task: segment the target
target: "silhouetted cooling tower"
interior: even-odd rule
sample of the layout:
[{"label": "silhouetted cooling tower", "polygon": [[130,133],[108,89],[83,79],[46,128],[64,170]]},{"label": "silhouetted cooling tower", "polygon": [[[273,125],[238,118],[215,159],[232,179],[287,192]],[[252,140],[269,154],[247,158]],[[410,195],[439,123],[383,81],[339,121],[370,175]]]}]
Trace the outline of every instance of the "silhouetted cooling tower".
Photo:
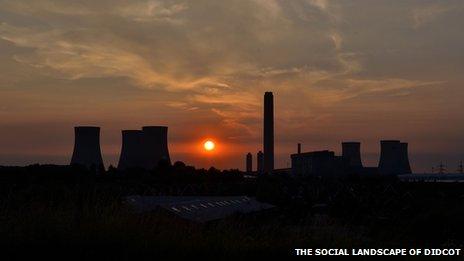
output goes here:
[{"label": "silhouetted cooling tower", "polygon": [[263,151],[259,151],[257,154],[257,172],[258,174],[262,174],[264,171],[264,156],[262,152]]},{"label": "silhouetted cooling tower", "polygon": [[118,165],[118,169],[122,170],[130,168],[143,168],[143,157],[142,159],[143,153],[142,140],[143,132],[140,130],[122,130],[122,143],[121,152]]},{"label": "silhouetted cooling tower", "polygon": [[80,165],[84,166],[88,168],[104,169],[104,166],[101,153],[100,146],[100,127],[83,126],[79,126],[74,128],[75,134],[75,140],[73,153],[70,165]]},{"label": "silhouetted cooling tower", "polygon": [[410,174],[412,173],[409,161],[408,152],[408,143],[402,142],[400,144],[400,165],[401,173],[399,174]]},{"label": "silhouetted cooling tower", "polygon": [[146,169],[152,169],[158,166],[161,161],[165,161],[169,164],[171,164],[168,148],[167,135],[168,127],[162,126],[146,126],[142,128],[143,132],[142,140],[143,146],[143,158],[144,164],[143,164]]},{"label": "silhouetted cooling tower", "polygon": [[362,168],[362,164],[360,150],[360,142],[342,142],[342,157],[348,161],[349,165],[349,166],[357,168]]},{"label": "silhouetted cooling tower", "polygon": [[264,96],[264,129],[263,138],[264,160],[264,172],[271,173],[274,169],[274,119],[273,96],[273,92],[266,92]]},{"label": "silhouetted cooling tower", "polygon": [[250,153],[249,152],[246,156],[246,172],[251,173],[252,171],[252,154]]},{"label": "silhouetted cooling tower", "polygon": [[379,173],[383,175],[396,175],[401,174],[401,154],[400,141],[396,140],[381,140],[381,151],[379,163]]}]

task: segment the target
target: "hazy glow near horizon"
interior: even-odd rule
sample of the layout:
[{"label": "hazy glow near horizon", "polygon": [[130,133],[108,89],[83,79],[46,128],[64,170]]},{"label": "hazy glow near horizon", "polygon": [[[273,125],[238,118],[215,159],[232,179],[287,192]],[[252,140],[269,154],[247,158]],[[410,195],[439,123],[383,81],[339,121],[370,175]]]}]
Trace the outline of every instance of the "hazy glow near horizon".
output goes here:
[{"label": "hazy glow near horizon", "polygon": [[[121,130],[150,125],[168,126],[171,158],[199,167],[238,168],[244,169],[246,153],[256,154],[262,147],[262,101],[265,90],[275,92],[275,135],[276,167],[287,167],[298,142],[302,143],[304,151],[330,149],[340,154],[342,140],[360,140],[365,165],[376,166],[379,155],[381,139],[398,139],[409,142],[411,164],[415,171],[426,171],[442,162],[451,170],[456,169],[460,160],[464,160],[464,114],[462,98],[464,94],[464,32],[464,0],[427,1],[411,0],[393,4],[391,0],[356,0],[350,1],[328,0],[232,0],[228,1],[206,0],[113,0],[85,1],[63,0],[0,0],[0,165],[42,163],[68,163],[72,153],[73,143],[73,125],[95,125],[101,127],[101,148],[106,165],[117,164],[121,143]],[[207,158],[202,142],[207,137],[213,137],[221,143]]]}]

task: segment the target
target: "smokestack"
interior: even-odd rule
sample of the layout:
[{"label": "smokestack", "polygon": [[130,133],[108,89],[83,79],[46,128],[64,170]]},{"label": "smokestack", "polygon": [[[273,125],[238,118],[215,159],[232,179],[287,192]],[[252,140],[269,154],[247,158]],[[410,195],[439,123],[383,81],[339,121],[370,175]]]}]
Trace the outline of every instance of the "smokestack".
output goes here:
[{"label": "smokestack", "polygon": [[122,143],[121,152],[118,165],[118,170],[124,170],[130,168],[139,168],[143,167],[142,163],[142,150],[143,152],[142,143],[142,138],[143,132],[140,130],[122,130]]},{"label": "smokestack", "polygon": [[274,169],[274,119],[273,96],[273,92],[266,92],[264,96],[264,133],[263,137],[264,137],[263,141],[264,157],[264,172],[271,173]]},{"label": "smokestack", "polygon": [[360,142],[342,142],[342,157],[346,159],[351,167],[361,168],[363,167],[361,159],[360,150]]},{"label": "smokestack", "polygon": [[171,164],[168,148],[167,135],[168,127],[164,126],[146,126],[142,128],[143,133],[142,137],[143,151],[143,158],[144,164],[143,164],[146,169],[152,169],[158,166],[161,161],[165,161],[169,164]]},{"label": "smokestack", "polygon": [[249,152],[246,156],[246,171],[247,173],[251,173],[252,171],[252,154],[250,153]]},{"label": "smokestack", "polygon": [[78,126],[74,127],[75,135],[75,140],[73,153],[70,165],[81,165],[90,168],[94,167],[98,170],[104,169],[104,166],[101,153],[100,146],[100,127],[84,126]]},{"label": "smokestack", "polygon": [[379,173],[383,175],[397,175],[401,173],[400,165],[401,167],[400,158],[401,158],[400,141],[398,140],[381,140],[381,151],[379,163]]},{"label": "smokestack", "polygon": [[259,151],[257,154],[257,173],[259,174],[263,174],[264,170],[264,155],[262,151]]},{"label": "smokestack", "polygon": [[297,153],[300,154],[301,154],[301,143],[298,143],[297,148]]},{"label": "smokestack", "polygon": [[400,144],[400,167],[401,171],[400,174],[410,174],[412,173],[409,161],[408,152],[408,143],[402,142]]}]

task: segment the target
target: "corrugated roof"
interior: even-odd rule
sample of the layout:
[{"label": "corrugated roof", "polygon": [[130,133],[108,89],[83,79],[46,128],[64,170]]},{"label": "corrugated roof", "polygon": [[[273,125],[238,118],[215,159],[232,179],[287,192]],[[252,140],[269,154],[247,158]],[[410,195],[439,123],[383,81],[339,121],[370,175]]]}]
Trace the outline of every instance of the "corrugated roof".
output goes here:
[{"label": "corrugated roof", "polygon": [[254,198],[243,196],[219,197],[177,197],[167,196],[163,197],[157,196],[142,196],[134,195],[126,198],[126,202],[132,206],[136,211],[141,213],[153,211],[160,207],[182,218],[198,222],[204,222],[224,218],[233,214],[238,213],[244,214],[273,208],[274,206],[270,204],[259,202]]}]

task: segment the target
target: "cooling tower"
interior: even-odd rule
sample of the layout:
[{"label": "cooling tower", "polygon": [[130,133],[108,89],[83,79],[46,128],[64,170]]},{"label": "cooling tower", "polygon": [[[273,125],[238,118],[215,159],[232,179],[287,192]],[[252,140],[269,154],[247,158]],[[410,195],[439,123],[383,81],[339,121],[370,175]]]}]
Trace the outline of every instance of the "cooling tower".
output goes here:
[{"label": "cooling tower", "polygon": [[360,168],[364,167],[362,165],[360,150],[360,142],[342,142],[342,157],[348,161],[350,167]]},{"label": "cooling tower", "polygon": [[252,154],[250,153],[249,152],[246,156],[246,172],[251,173],[252,171]]},{"label": "cooling tower", "polygon": [[142,154],[143,156],[142,150],[143,152],[142,143],[142,138],[143,132],[140,130],[122,130],[122,143],[121,152],[118,165],[118,170],[123,170],[133,168],[143,168]]},{"label": "cooling tower", "polygon": [[396,140],[381,140],[381,151],[379,163],[379,173],[383,175],[396,175],[401,174],[401,154],[400,141]]},{"label": "cooling tower", "polygon": [[263,151],[259,151],[257,154],[257,172],[258,174],[262,174],[264,171],[264,156],[262,152]]},{"label": "cooling tower", "polygon": [[171,164],[168,148],[167,135],[168,127],[164,126],[146,126],[142,128],[143,133],[142,137],[143,149],[143,166],[147,169],[152,169],[158,166],[161,161],[165,161],[169,164]]},{"label": "cooling tower", "polygon": [[400,174],[410,174],[412,173],[409,161],[408,152],[408,143],[402,142],[400,144]]},{"label": "cooling tower", "polygon": [[263,138],[264,160],[264,172],[271,173],[274,169],[274,119],[273,96],[273,92],[266,92],[264,96],[264,129]]},{"label": "cooling tower", "polygon": [[79,126],[74,128],[75,134],[75,140],[73,153],[70,165],[80,165],[84,166],[88,168],[95,168],[100,170],[104,168],[100,147],[100,127],[83,126]]}]

